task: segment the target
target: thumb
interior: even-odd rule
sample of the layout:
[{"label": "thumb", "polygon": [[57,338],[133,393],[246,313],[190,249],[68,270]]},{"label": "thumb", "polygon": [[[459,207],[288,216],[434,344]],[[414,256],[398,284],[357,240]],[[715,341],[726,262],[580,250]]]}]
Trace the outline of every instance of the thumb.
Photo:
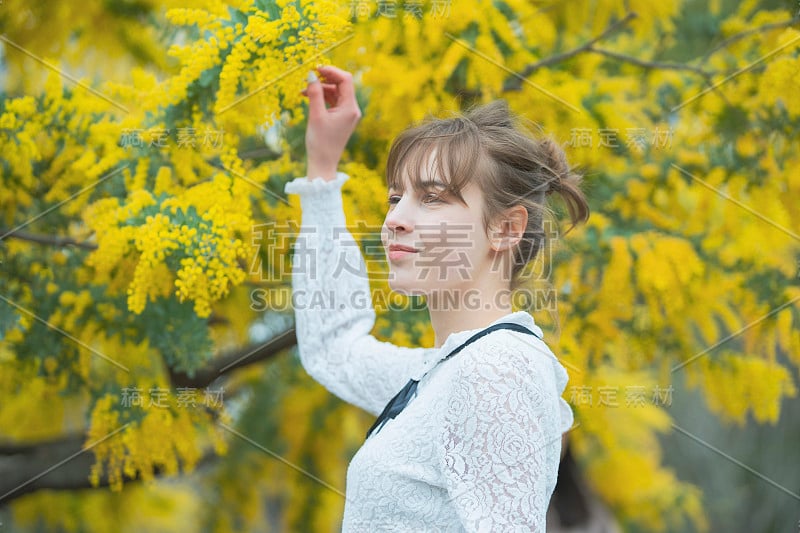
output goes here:
[{"label": "thumb", "polygon": [[320,116],[326,111],[324,99],[324,93],[322,85],[313,71],[309,71],[308,80],[308,86],[306,90],[306,94],[309,100],[309,118],[312,119],[315,117]]}]

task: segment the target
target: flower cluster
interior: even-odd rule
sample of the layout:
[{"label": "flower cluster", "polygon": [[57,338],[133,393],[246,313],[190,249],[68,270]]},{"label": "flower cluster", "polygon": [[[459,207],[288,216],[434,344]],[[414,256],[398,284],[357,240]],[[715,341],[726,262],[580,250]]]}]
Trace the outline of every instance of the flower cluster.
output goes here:
[{"label": "flower cluster", "polygon": [[98,248],[87,261],[103,277],[110,276],[120,264],[133,259],[135,263],[127,291],[129,309],[137,314],[143,311],[149,300],[168,295],[174,290],[180,301],[192,300],[198,317],[210,316],[212,303],[225,296],[231,286],[244,282],[245,274],[238,261],[246,256],[245,245],[239,237],[249,225],[249,210],[241,208],[248,203],[243,189],[231,187],[231,179],[221,176],[187,189],[181,195],[169,197],[163,194],[157,198],[145,189],[133,190],[126,204],[120,206],[117,198],[97,201],[87,213],[86,224],[96,232]]},{"label": "flower cluster", "polygon": [[[132,478],[139,477],[144,481],[153,480],[158,470],[168,475],[178,473],[180,463],[184,472],[192,471],[203,453],[200,444],[202,439],[198,429],[202,425],[209,425],[211,414],[204,410],[170,409],[142,409],[142,416],[133,417],[128,410],[120,411],[112,394],[107,394],[96,402],[92,411],[90,427],[86,442],[91,443],[97,460],[91,468],[89,478],[93,486],[99,486],[100,477],[105,469],[112,490],[121,490],[124,477]],[[210,423],[210,436],[216,451],[221,454],[226,453],[226,444],[219,434],[220,430]]]}]

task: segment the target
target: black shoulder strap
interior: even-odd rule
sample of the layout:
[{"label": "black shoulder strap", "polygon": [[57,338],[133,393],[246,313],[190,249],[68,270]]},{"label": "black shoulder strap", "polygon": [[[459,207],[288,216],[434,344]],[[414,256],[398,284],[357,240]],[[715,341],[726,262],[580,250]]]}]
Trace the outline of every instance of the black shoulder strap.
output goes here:
[{"label": "black shoulder strap", "polygon": [[[390,418],[395,418],[405,407],[411,399],[415,396],[418,382],[418,380],[411,379],[388,403],[381,413],[376,421],[367,433],[366,438],[369,438],[373,432],[378,432]],[[521,325],[513,323],[501,322],[488,327],[473,335],[444,358],[439,361],[437,365],[455,355],[468,345],[482,337],[494,331],[501,329],[509,329],[520,332],[533,335],[541,340],[541,338],[529,329]]]},{"label": "black shoulder strap", "polygon": [[462,344],[445,357],[440,362],[444,361],[456,354],[469,344],[494,331],[501,329],[509,329],[523,333],[530,334],[541,339],[541,338],[532,331],[521,325],[513,323],[507,323],[503,322],[488,327],[472,336]]}]

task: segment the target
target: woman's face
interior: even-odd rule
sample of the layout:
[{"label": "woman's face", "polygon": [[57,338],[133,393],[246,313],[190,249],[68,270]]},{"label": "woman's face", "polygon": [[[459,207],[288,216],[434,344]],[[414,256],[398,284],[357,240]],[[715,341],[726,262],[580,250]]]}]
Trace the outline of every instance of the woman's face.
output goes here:
[{"label": "woman's face", "polygon": [[[483,226],[482,215],[484,200],[482,192],[474,182],[470,182],[461,192],[466,205],[457,198],[446,193],[444,185],[438,176],[426,174],[421,177],[427,182],[425,190],[415,191],[404,174],[404,192],[393,189],[388,190],[388,211],[382,229],[381,235],[390,269],[389,284],[392,289],[400,293],[418,295],[429,295],[436,290],[466,290],[484,275],[490,273],[497,254],[491,247]],[[413,248],[413,252],[393,251],[392,246],[405,246]]]}]

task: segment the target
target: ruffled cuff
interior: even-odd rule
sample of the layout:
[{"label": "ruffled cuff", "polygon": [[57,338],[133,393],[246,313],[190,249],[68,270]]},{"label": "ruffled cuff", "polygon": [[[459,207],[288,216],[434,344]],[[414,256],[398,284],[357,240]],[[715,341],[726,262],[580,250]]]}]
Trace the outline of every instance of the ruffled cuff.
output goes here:
[{"label": "ruffled cuff", "polygon": [[349,179],[349,176],[343,172],[337,172],[334,180],[327,181],[320,177],[315,177],[310,179],[306,176],[296,178],[285,184],[284,191],[287,194],[299,194],[304,195],[309,193],[316,194],[323,193],[333,188],[338,189]]},{"label": "ruffled cuff", "polygon": [[298,194],[301,198],[301,208],[305,220],[311,221],[320,216],[343,213],[343,205],[341,191],[342,186],[350,177],[344,172],[337,172],[335,179],[327,181],[321,177],[310,179],[306,176],[296,178],[285,184],[284,190],[285,194]]}]

